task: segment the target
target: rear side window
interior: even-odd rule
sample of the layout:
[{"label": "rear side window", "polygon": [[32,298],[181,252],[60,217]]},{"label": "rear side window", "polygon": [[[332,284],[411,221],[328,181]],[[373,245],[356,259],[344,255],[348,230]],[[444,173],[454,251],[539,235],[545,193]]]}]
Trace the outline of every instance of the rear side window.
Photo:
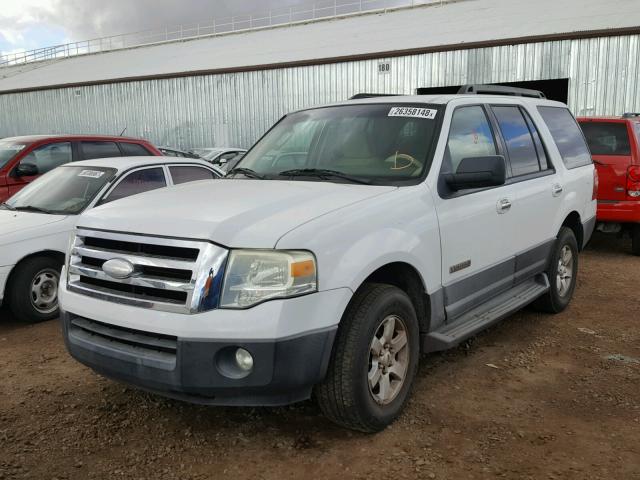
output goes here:
[{"label": "rear side window", "polygon": [[94,141],[96,142],[86,141],[81,142],[82,158],[87,160],[89,159],[104,158],[119,157],[122,155],[116,143],[112,142]]},{"label": "rear side window", "polygon": [[123,155],[128,156],[148,156],[153,155],[145,147],[139,144],[133,143],[120,143],[120,147]]},{"label": "rear side window", "polygon": [[567,168],[575,168],[591,164],[592,162],[590,151],[584,139],[582,132],[573,116],[568,109],[559,107],[537,107],[540,113],[548,127],[561,155],[563,161]]},{"label": "rear side window", "polygon": [[164,187],[167,185],[163,169],[159,167],[154,168],[149,168],[132,172],[119,182],[116,186],[102,203],[106,203],[141,193]]},{"label": "rear side window", "polygon": [[539,172],[541,168],[535,144],[529,127],[520,109],[516,106],[493,106],[492,109],[496,117],[501,132],[506,144],[512,170],[513,177]]},{"label": "rear side window", "polygon": [[169,168],[173,182],[176,185],[201,180],[209,180],[217,178],[211,171],[204,168],[191,166],[173,166]]},{"label": "rear side window", "polygon": [[627,156],[631,156],[631,147],[626,123],[588,122],[583,122],[580,125],[584,133],[592,155],[604,155]]}]

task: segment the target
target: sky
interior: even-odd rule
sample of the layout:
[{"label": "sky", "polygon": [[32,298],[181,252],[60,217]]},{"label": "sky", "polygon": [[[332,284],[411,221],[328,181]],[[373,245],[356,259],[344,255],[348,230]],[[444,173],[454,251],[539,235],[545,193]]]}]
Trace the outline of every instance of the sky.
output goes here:
[{"label": "sky", "polygon": [[221,18],[236,15],[265,12],[271,9],[286,8],[296,5],[309,5],[314,0],[0,0],[0,50],[3,54],[101,37],[179,24],[202,22],[206,19]]}]

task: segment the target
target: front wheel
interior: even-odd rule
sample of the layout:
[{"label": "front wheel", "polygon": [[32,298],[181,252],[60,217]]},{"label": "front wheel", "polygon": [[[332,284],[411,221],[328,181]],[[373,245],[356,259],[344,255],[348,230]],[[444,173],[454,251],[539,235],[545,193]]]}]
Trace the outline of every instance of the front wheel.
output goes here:
[{"label": "front wheel", "polygon": [[17,320],[28,323],[37,323],[58,317],[58,288],[62,263],[52,257],[35,257],[26,260],[17,266],[9,287],[9,305]]},{"label": "front wheel", "polygon": [[535,307],[543,311],[550,313],[559,313],[566,309],[572,298],[576,287],[578,270],[578,247],[576,238],[574,233],[570,228],[562,227],[556,240],[547,271],[550,284],[550,288],[548,292],[534,303]]},{"label": "front wheel", "polygon": [[355,295],[342,320],[326,379],[316,387],[315,396],[323,413],[332,421],[347,428],[369,433],[381,431],[398,417],[408,400],[419,362],[419,329],[415,310],[411,301],[405,293],[394,286],[381,284],[365,284]]}]

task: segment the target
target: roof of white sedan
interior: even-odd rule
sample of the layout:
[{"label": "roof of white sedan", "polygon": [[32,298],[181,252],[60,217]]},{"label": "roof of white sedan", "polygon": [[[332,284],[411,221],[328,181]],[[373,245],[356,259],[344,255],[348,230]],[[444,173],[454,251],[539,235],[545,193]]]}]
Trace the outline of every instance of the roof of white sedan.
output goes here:
[{"label": "roof of white sedan", "polygon": [[88,167],[92,167],[115,168],[119,171],[127,170],[135,168],[153,165],[200,165],[214,170],[223,177],[226,174],[208,162],[196,159],[175,157],[147,156],[133,156],[131,157],[115,157],[98,159],[86,160],[66,164],[62,167],[73,167],[77,166]]}]

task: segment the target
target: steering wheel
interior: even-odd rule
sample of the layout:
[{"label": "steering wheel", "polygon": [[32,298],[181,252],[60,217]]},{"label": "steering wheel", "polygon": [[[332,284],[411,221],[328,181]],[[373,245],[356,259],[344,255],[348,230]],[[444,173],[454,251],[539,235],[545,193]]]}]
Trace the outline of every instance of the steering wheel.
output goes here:
[{"label": "steering wheel", "polygon": [[408,154],[395,152],[395,154],[390,156],[386,159],[385,158],[385,163],[391,163],[390,170],[404,170],[413,167],[417,170],[421,168],[422,164],[416,159],[412,156]]}]

